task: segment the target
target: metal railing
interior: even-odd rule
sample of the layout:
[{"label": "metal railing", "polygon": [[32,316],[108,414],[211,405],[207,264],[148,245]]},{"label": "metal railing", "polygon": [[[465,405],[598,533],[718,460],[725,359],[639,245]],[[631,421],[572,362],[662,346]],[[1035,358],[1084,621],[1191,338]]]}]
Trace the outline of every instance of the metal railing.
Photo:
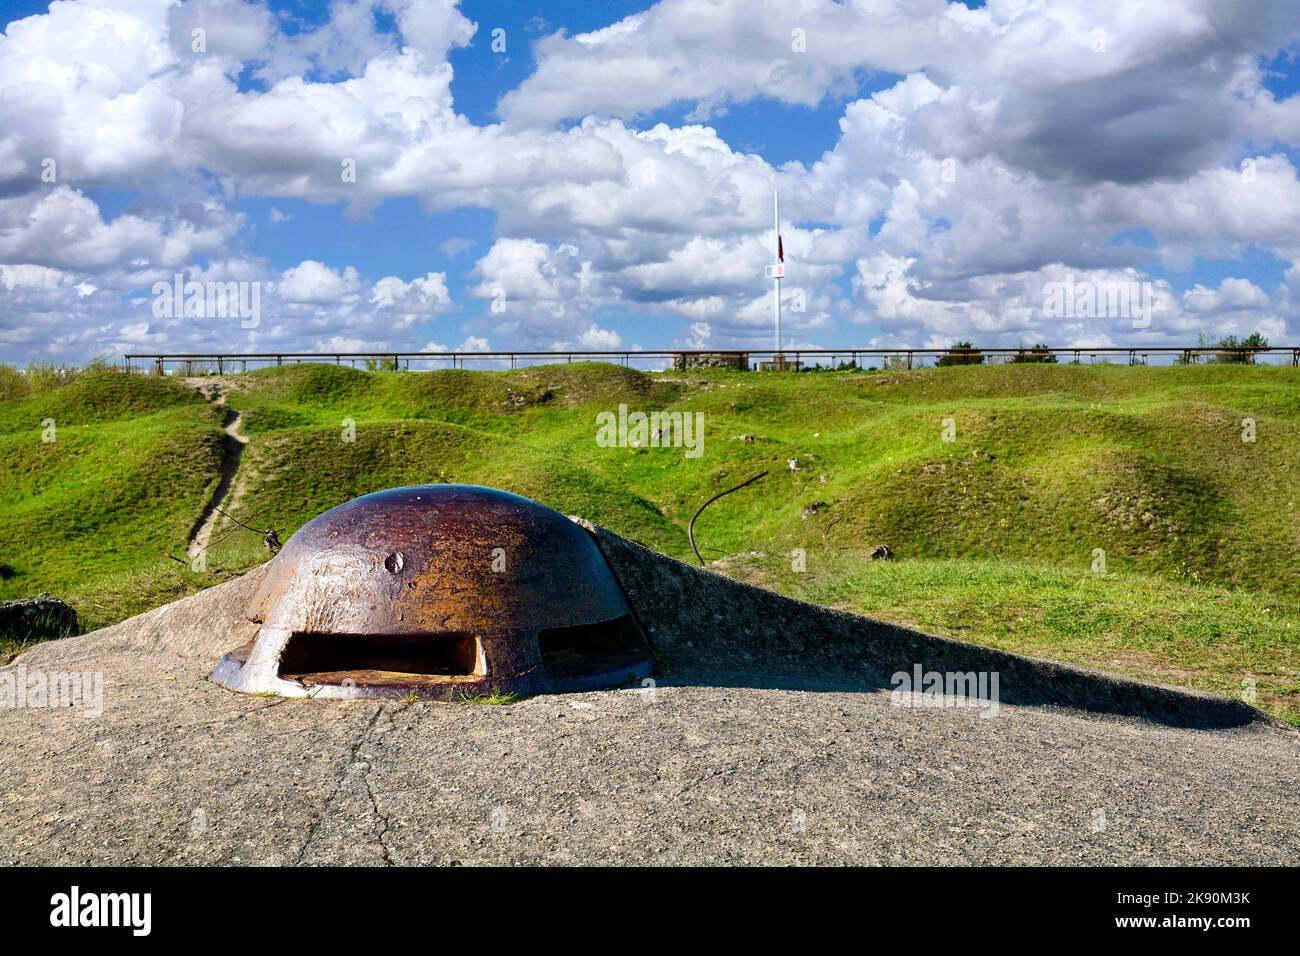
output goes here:
[{"label": "metal railing", "polygon": [[849,363],[863,369],[874,359],[880,366],[912,368],[934,363],[946,356],[951,364],[1045,361],[1048,357],[1075,363],[1109,362],[1118,359],[1129,365],[1148,365],[1153,357],[1181,364],[1195,364],[1207,358],[1250,365],[1260,357],[1275,357],[1293,366],[1300,366],[1300,346],[1266,346],[1260,347],[1199,345],[1195,346],[970,348],[966,349],[815,348],[775,350],[751,349],[559,350],[460,352],[413,352],[391,351],[342,352],[286,352],[130,353],[123,356],[126,370],[151,368],[160,374],[177,365],[222,374],[259,367],[306,363],[358,364],[390,369],[463,368],[468,363],[495,363],[501,367],[577,361],[601,361],[628,365],[643,362],[657,362],[659,367],[704,368],[712,364],[728,364],[743,368],[770,367],[793,369],[819,366],[833,368]]}]

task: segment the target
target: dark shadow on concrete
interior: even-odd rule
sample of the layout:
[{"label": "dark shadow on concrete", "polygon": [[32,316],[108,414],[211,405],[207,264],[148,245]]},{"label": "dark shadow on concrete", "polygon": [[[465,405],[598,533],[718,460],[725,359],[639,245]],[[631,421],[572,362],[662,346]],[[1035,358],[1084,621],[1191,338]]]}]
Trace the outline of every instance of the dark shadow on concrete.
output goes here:
[{"label": "dark shadow on concrete", "polygon": [[1245,703],[1197,691],[1152,684],[1060,663],[1035,659],[939,637],[784,597],[663,556],[596,526],[594,533],[653,643],[664,680],[719,686],[739,686],[828,691],[895,690],[894,674],[921,672],[997,673],[999,704],[1061,708],[1144,720],[1171,727],[1212,730],[1275,722]]}]

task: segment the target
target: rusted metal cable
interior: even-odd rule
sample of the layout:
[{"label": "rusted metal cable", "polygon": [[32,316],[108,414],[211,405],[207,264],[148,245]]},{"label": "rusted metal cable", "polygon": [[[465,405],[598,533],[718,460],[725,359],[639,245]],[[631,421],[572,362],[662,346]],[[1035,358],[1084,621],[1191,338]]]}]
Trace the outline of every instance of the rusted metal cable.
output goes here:
[{"label": "rusted metal cable", "polygon": [[258,534],[262,534],[264,530],[255,528],[245,523],[239,519],[221,509],[220,507],[214,506],[215,511],[233,522],[243,528]]},{"label": "rusted metal cable", "polygon": [[218,541],[223,540],[235,531],[241,528],[262,536],[264,547],[273,554],[278,553],[282,546],[278,536],[278,532],[274,529],[257,529],[224,511],[217,506],[215,510],[235,523],[239,527],[230,529]]},{"label": "rusted metal cable", "polygon": [[706,565],[696,545],[694,534],[694,526],[696,521],[706,508],[715,501],[756,481],[767,475],[769,471],[765,470],[739,484],[716,494],[702,505],[695,513],[688,524],[688,536],[691,547],[701,566]]}]

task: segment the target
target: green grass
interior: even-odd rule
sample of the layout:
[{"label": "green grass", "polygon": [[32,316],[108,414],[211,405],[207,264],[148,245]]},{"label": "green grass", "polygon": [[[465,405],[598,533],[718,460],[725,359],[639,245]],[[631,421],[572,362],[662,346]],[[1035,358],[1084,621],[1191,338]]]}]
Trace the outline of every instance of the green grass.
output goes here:
[{"label": "green grass", "polygon": [[518,702],[519,696],[513,693],[496,690],[475,696],[456,698],[456,702],[472,705],[491,706],[508,706]]},{"label": "green grass", "polygon": [[1300,600],[1137,574],[1074,573],[1016,562],[936,560],[874,561],[841,552],[807,552],[805,572],[796,573],[784,557],[747,557],[729,565],[731,575],[810,602],[835,607],[936,634],[1004,650],[1118,672],[1170,684],[1179,684],[1240,698],[1253,686],[1257,706],[1294,723],[1300,723]]},{"label": "green grass", "polygon": [[35,396],[0,402],[0,562],[7,568],[0,582],[0,597],[17,597],[49,591],[61,596],[97,576],[147,568],[168,553],[183,555],[190,530],[217,481],[221,444],[218,414],[193,391],[176,382],[101,372]]},{"label": "green grass", "polygon": [[[1229,692],[1254,675],[1261,701],[1278,714],[1296,713],[1294,607],[1300,599],[1300,369],[1272,367],[970,366],[910,371],[764,374],[721,371],[645,374],[612,365],[577,363],[499,372],[367,372],[327,365],[285,366],[225,377],[250,442],[243,457],[241,514],[286,536],[318,512],[357,495],[404,483],[451,481],[500,486],[585,517],[678,558],[690,558],[685,526],[703,500],[765,468],[769,477],[711,506],[696,527],[706,557],[807,550],[809,575],[767,575],[779,589],[998,646]],[[163,556],[183,555],[186,538],[215,484],[221,446],[220,413],[179,381],[97,371],[0,402],[0,562],[14,572],[0,583],[0,597],[50,591],[74,603],[87,624],[103,624],[217,581],[266,557],[254,535],[238,531],[212,549],[209,572],[196,574]],[[704,455],[689,460],[679,448],[599,448],[595,416],[622,403],[633,409],[705,413]],[[865,563],[861,555],[882,542],[900,559],[887,565]],[[1089,572],[1097,548],[1105,551],[1108,574],[1099,580]],[[42,419],[57,422],[57,442],[41,443]],[[1245,417],[1256,420],[1256,442],[1240,440]],[[943,441],[943,420],[955,423],[956,441]],[[741,561],[734,573],[759,573]]]}]

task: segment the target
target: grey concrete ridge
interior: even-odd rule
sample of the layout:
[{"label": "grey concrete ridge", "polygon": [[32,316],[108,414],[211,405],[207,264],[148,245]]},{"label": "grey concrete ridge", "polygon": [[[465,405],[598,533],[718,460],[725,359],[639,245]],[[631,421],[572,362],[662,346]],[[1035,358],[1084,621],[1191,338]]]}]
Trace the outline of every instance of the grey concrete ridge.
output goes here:
[{"label": "grey concrete ridge", "polygon": [[[242,614],[260,571],[94,633],[37,646],[1,672],[99,671],[105,675],[105,712],[96,718],[68,709],[0,709],[0,864],[480,864],[484,863],[1293,864],[1300,855],[1300,735],[1234,700],[1131,681],[944,640],[790,600],[654,554],[600,528],[592,529],[656,646],[661,674],[655,686],[528,699],[508,706],[287,699],[233,694],[206,679],[221,654],[253,636]],[[898,706],[890,675],[915,667],[944,672],[998,672],[999,708]]]}]

